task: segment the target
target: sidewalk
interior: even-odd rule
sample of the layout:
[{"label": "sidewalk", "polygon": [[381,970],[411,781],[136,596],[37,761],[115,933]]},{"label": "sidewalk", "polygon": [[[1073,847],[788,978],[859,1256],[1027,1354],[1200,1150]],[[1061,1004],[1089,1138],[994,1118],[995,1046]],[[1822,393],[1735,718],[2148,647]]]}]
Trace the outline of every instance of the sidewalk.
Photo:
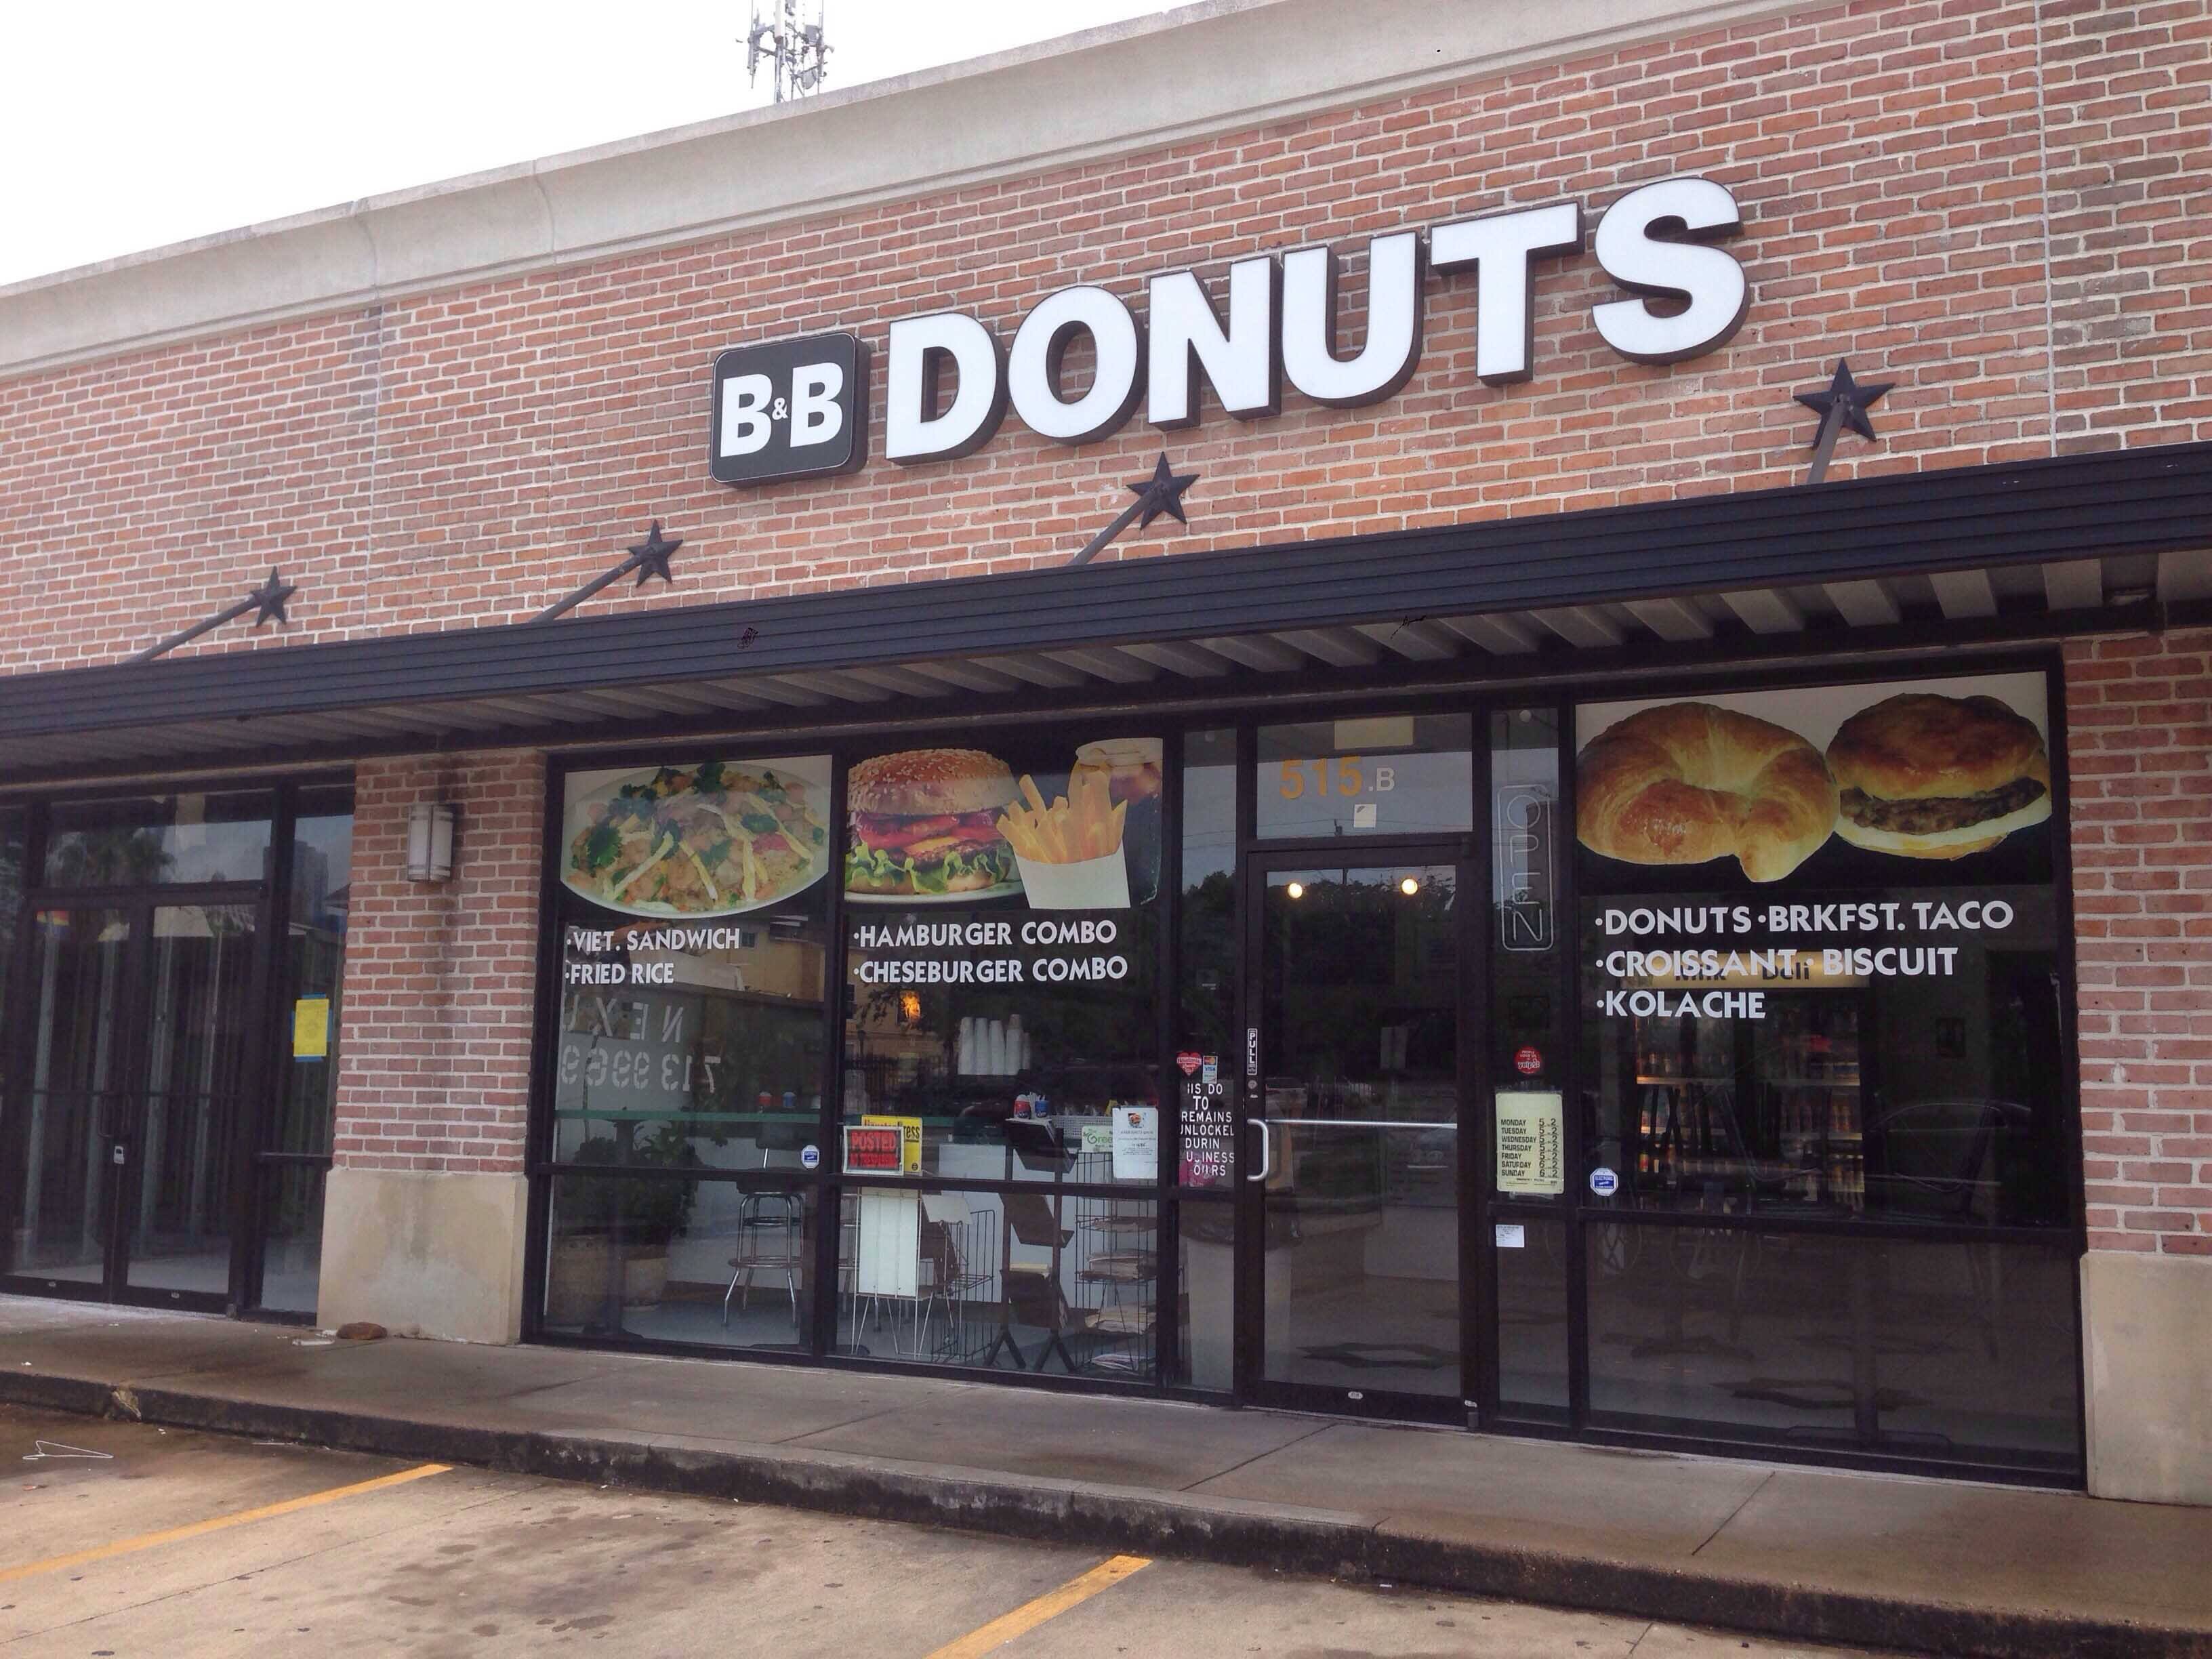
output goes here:
[{"label": "sidewalk", "polygon": [[201,1317],[0,1297],[0,1400],[380,1452],[945,1525],[1428,1586],[1823,1640],[1961,1654],[2107,1659],[2212,1655],[2212,1510],[2120,1504],[2073,1495],[1539,1443],[1495,1437],[896,1376],[533,1348],[490,1348],[404,1340],[307,1347],[301,1331]]}]

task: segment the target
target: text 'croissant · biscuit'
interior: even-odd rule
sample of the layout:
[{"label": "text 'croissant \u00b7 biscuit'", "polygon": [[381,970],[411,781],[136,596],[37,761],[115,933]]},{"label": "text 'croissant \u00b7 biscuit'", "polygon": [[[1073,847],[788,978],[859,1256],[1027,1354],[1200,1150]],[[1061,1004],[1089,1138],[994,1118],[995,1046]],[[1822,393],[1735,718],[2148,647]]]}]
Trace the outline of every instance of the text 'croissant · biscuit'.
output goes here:
[{"label": "text 'croissant \u00b7 biscuit'", "polygon": [[1644,865],[1692,865],[1733,854],[1750,880],[1764,883],[1784,878],[1829,838],[1836,823],[1839,793],[1819,750],[1800,735],[1752,716],[1702,702],[1681,702],[1646,709],[1617,722],[1586,745],[1577,762],[1577,834],[1583,845],[1605,856]]}]

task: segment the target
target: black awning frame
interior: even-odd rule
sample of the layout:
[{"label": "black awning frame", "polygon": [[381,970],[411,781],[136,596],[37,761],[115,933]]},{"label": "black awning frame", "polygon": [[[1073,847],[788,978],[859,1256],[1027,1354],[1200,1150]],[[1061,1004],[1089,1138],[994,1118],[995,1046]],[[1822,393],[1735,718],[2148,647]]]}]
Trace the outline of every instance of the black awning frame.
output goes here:
[{"label": "black awning frame", "polygon": [[1915,574],[2212,547],[2212,442],[2114,451],[1582,511],[1473,521],[1443,527],[988,576],[927,580],[804,596],[635,611],[544,625],[507,624],[0,677],[0,732],[25,737],[507,696],[1267,632]]}]

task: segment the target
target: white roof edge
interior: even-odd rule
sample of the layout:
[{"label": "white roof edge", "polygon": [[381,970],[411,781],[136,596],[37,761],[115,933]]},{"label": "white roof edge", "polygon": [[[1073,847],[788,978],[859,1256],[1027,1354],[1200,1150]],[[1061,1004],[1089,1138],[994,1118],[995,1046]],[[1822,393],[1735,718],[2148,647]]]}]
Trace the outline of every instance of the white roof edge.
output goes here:
[{"label": "white roof edge", "polygon": [[[1827,9],[1836,0],[1548,0],[1542,5],[1363,0],[1359,28],[1346,30],[1341,0],[1204,0],[1199,3],[950,65],[304,213],[0,287],[0,378],[510,275],[572,264],[1030,173],[1461,80],[1790,10]],[[1158,38],[1172,31],[1180,37],[1164,54]]]}]

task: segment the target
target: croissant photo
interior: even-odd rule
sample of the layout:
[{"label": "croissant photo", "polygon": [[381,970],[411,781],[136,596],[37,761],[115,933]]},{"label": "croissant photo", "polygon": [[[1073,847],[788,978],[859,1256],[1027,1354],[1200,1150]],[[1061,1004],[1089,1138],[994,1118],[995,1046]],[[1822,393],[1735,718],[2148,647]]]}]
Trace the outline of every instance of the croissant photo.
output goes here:
[{"label": "croissant photo", "polygon": [[1709,703],[1686,702],[1641,710],[1607,729],[1582,750],[1577,767],[1577,830],[1582,844],[1601,855],[1640,865],[1697,865],[1734,855],[1750,880],[1766,884],[1785,878],[1829,839],[1836,825],[1840,795],[1821,753],[1802,737],[1778,725]]}]

